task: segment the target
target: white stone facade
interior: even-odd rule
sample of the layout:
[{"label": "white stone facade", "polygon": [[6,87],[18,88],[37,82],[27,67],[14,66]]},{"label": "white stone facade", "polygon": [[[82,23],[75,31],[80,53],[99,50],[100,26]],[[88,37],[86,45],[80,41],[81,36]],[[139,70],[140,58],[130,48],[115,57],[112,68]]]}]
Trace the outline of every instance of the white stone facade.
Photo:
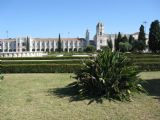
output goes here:
[{"label": "white stone facade", "polygon": [[103,23],[98,23],[96,27],[96,34],[94,38],[95,46],[96,44],[96,49],[99,50],[103,47],[106,46],[108,46],[108,41],[111,40],[112,41],[113,49],[114,51],[114,42],[116,35],[114,34],[105,34],[104,30],[104,26]]},{"label": "white stone facade", "polygon": [[[116,49],[114,48],[115,44],[115,40],[116,36],[119,36],[116,34],[105,34],[104,28],[104,24],[102,23],[98,23],[96,27],[96,34],[94,38],[94,41],[96,46],[96,50],[100,50],[102,47],[107,46],[108,46],[107,41],[110,40],[112,41],[112,45],[113,45],[112,51],[113,51]],[[137,39],[138,41],[138,34],[140,33],[136,32],[138,33],[130,34],[125,34],[129,39],[129,35],[132,35],[136,41]],[[146,34],[146,45],[148,45],[148,34]],[[124,35],[123,33],[122,36]]]},{"label": "white stone facade", "polygon": [[[3,57],[18,57],[29,56],[42,56],[43,54],[44,53],[49,52],[53,52],[57,51],[58,45],[58,39],[56,38],[39,38],[23,37],[19,38],[11,39],[0,39],[0,56]],[[86,43],[85,39],[81,38],[62,38],[61,41],[62,50],[67,52],[74,51],[82,51],[86,45]]]},{"label": "white stone facade", "polygon": [[[45,53],[49,52],[53,52],[57,51],[58,45],[58,38],[40,38],[22,37],[17,37],[19,38],[7,39],[0,39],[0,57],[24,57],[37,56],[41,56],[45,55]],[[61,38],[61,45],[62,51],[70,52],[71,51],[83,51],[84,47],[85,49],[88,44],[89,46],[89,38],[90,40],[89,29],[88,31],[87,29],[85,38]],[[93,42],[96,48],[96,50],[100,50],[103,47],[108,46],[108,41],[111,41],[113,46],[112,51],[113,51],[116,49],[114,48],[115,44],[115,39],[117,35],[118,34],[105,34],[104,28],[104,24],[102,23],[98,23],[96,27],[96,34],[94,37],[94,42]],[[138,36],[139,32],[132,34],[124,34],[128,37],[131,35],[135,38],[136,41],[138,38]],[[146,39],[147,37],[146,43],[148,46],[148,34],[146,34]],[[122,35],[123,37],[123,34]]]}]

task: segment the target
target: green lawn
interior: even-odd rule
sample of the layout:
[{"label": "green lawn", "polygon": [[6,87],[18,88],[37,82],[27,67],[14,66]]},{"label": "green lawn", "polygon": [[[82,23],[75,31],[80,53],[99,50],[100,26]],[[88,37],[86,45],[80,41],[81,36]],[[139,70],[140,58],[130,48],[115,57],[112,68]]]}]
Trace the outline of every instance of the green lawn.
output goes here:
[{"label": "green lawn", "polygon": [[98,100],[85,99],[81,99],[75,96],[72,88],[66,86],[74,81],[70,76],[73,76],[73,74],[4,74],[4,80],[0,82],[0,120],[60,120],[105,120],[109,119],[114,120],[160,120],[160,72],[145,72],[141,73],[141,77],[149,82],[147,86],[149,92],[148,95],[143,94],[134,96],[134,102],[125,102],[123,103],[118,101]]}]

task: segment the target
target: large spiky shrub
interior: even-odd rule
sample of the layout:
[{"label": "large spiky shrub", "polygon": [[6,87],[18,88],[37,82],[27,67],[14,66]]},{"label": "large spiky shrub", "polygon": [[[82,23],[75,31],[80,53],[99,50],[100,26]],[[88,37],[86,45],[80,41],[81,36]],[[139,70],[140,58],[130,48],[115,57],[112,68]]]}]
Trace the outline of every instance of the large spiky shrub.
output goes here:
[{"label": "large spiky shrub", "polygon": [[77,72],[75,73],[76,75],[78,89],[80,94],[83,95],[90,95],[96,97],[104,97],[108,99],[116,99],[121,101],[126,100],[131,100],[131,95],[132,97],[133,93],[143,91],[143,89],[140,83],[141,79],[137,76],[139,72],[136,67],[133,63],[131,59],[127,58],[124,54],[117,52],[111,52],[111,51],[107,49],[99,53],[94,59],[84,62],[84,66]]}]

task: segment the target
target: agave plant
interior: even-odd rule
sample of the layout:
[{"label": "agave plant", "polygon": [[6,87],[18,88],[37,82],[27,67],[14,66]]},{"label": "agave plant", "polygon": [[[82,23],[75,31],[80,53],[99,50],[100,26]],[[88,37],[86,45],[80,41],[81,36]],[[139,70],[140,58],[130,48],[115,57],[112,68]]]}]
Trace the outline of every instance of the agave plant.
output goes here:
[{"label": "agave plant", "polygon": [[144,90],[141,85],[141,80],[138,76],[139,71],[138,71],[136,65],[135,67],[132,61],[132,60],[128,58],[123,54],[119,52],[112,52],[112,51],[108,49],[103,51],[98,54],[98,56],[91,60],[83,62],[84,66],[77,72],[76,73],[77,85],[79,89],[79,93],[84,95],[86,94],[94,96],[105,97],[109,99],[117,99],[122,101],[125,100],[130,100],[131,98],[132,93],[144,91]]}]

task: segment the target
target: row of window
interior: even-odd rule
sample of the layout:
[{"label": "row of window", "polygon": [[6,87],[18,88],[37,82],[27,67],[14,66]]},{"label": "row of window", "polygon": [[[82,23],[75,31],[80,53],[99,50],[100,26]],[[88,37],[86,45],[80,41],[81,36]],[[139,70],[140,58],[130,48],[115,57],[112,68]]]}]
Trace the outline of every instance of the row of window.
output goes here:
[{"label": "row of window", "polygon": [[[76,49],[78,48],[71,49],[73,48],[69,48],[69,51],[78,51],[76,50],[81,51],[82,49],[83,48]],[[49,52],[49,51],[48,47],[47,49],[43,49],[42,47],[41,51],[44,51]],[[65,47],[64,51],[68,51],[67,47],[66,49]],[[51,50],[50,48],[50,51],[54,51],[53,47]],[[36,50],[34,49],[31,50],[34,52]],[[40,49],[37,49],[36,51],[40,51]],[[55,50],[56,51],[58,51],[57,47]]]},{"label": "row of window", "polygon": [[[41,45],[44,46],[45,45],[45,41],[44,43],[43,41]],[[70,42],[70,46],[74,45],[73,44],[73,43],[74,42]],[[65,42],[65,46],[68,46],[68,44],[69,43]],[[39,43],[38,41],[37,46],[40,46],[40,41]],[[76,47],[78,44],[77,42],[75,43],[74,44]],[[51,45],[54,46],[54,42],[52,42]],[[58,42],[56,42],[55,45],[58,46]],[[49,46],[49,42],[47,42],[47,46]],[[31,44],[34,46],[35,46],[35,43]],[[79,45],[80,47],[81,43],[79,43]],[[62,45],[63,45],[63,44],[62,43]]]},{"label": "row of window", "polygon": [[[16,44],[16,43],[9,43],[10,48],[12,46],[14,46],[15,48]],[[24,42],[23,41],[22,46],[26,46],[26,43]],[[44,46],[45,45],[45,41],[44,43],[43,41],[41,45]],[[78,45],[77,41],[76,43],[74,43],[75,47],[76,46]],[[38,41],[37,46],[40,46],[40,41],[39,43]],[[69,43],[65,42],[65,45],[68,46],[68,44]],[[72,44],[73,46],[73,42],[70,42],[70,47]],[[8,43],[5,43],[6,48],[8,45]],[[52,42],[51,45],[54,46],[54,42]],[[58,42],[56,42],[55,45],[58,46]],[[47,42],[47,46],[49,46],[49,42]],[[2,46],[2,43],[0,43],[0,46]],[[33,43],[33,46],[35,46],[35,43]],[[18,42],[18,47],[20,45]],[[81,43],[79,43],[79,44],[80,47]],[[62,43],[62,45],[63,45],[63,44]]]},{"label": "row of window", "polygon": [[[49,52],[49,51],[48,47],[47,49],[42,48],[41,50],[39,49],[34,50],[36,49],[32,49],[33,53],[35,51],[45,51]],[[69,48],[69,51],[78,51],[76,50],[81,51],[83,49],[81,48],[73,48],[75,49]],[[9,49],[9,52],[16,52],[16,49]],[[8,49],[4,49],[4,51],[4,52],[8,52]],[[22,50],[23,52],[27,50],[23,48]],[[64,51],[68,51],[67,47],[66,49],[65,47]],[[51,50],[50,48],[50,51],[54,51],[53,47]],[[57,47],[55,50],[56,51],[58,51]],[[0,50],[1,53],[3,50],[1,49]],[[19,52],[19,49],[18,50]]]}]

